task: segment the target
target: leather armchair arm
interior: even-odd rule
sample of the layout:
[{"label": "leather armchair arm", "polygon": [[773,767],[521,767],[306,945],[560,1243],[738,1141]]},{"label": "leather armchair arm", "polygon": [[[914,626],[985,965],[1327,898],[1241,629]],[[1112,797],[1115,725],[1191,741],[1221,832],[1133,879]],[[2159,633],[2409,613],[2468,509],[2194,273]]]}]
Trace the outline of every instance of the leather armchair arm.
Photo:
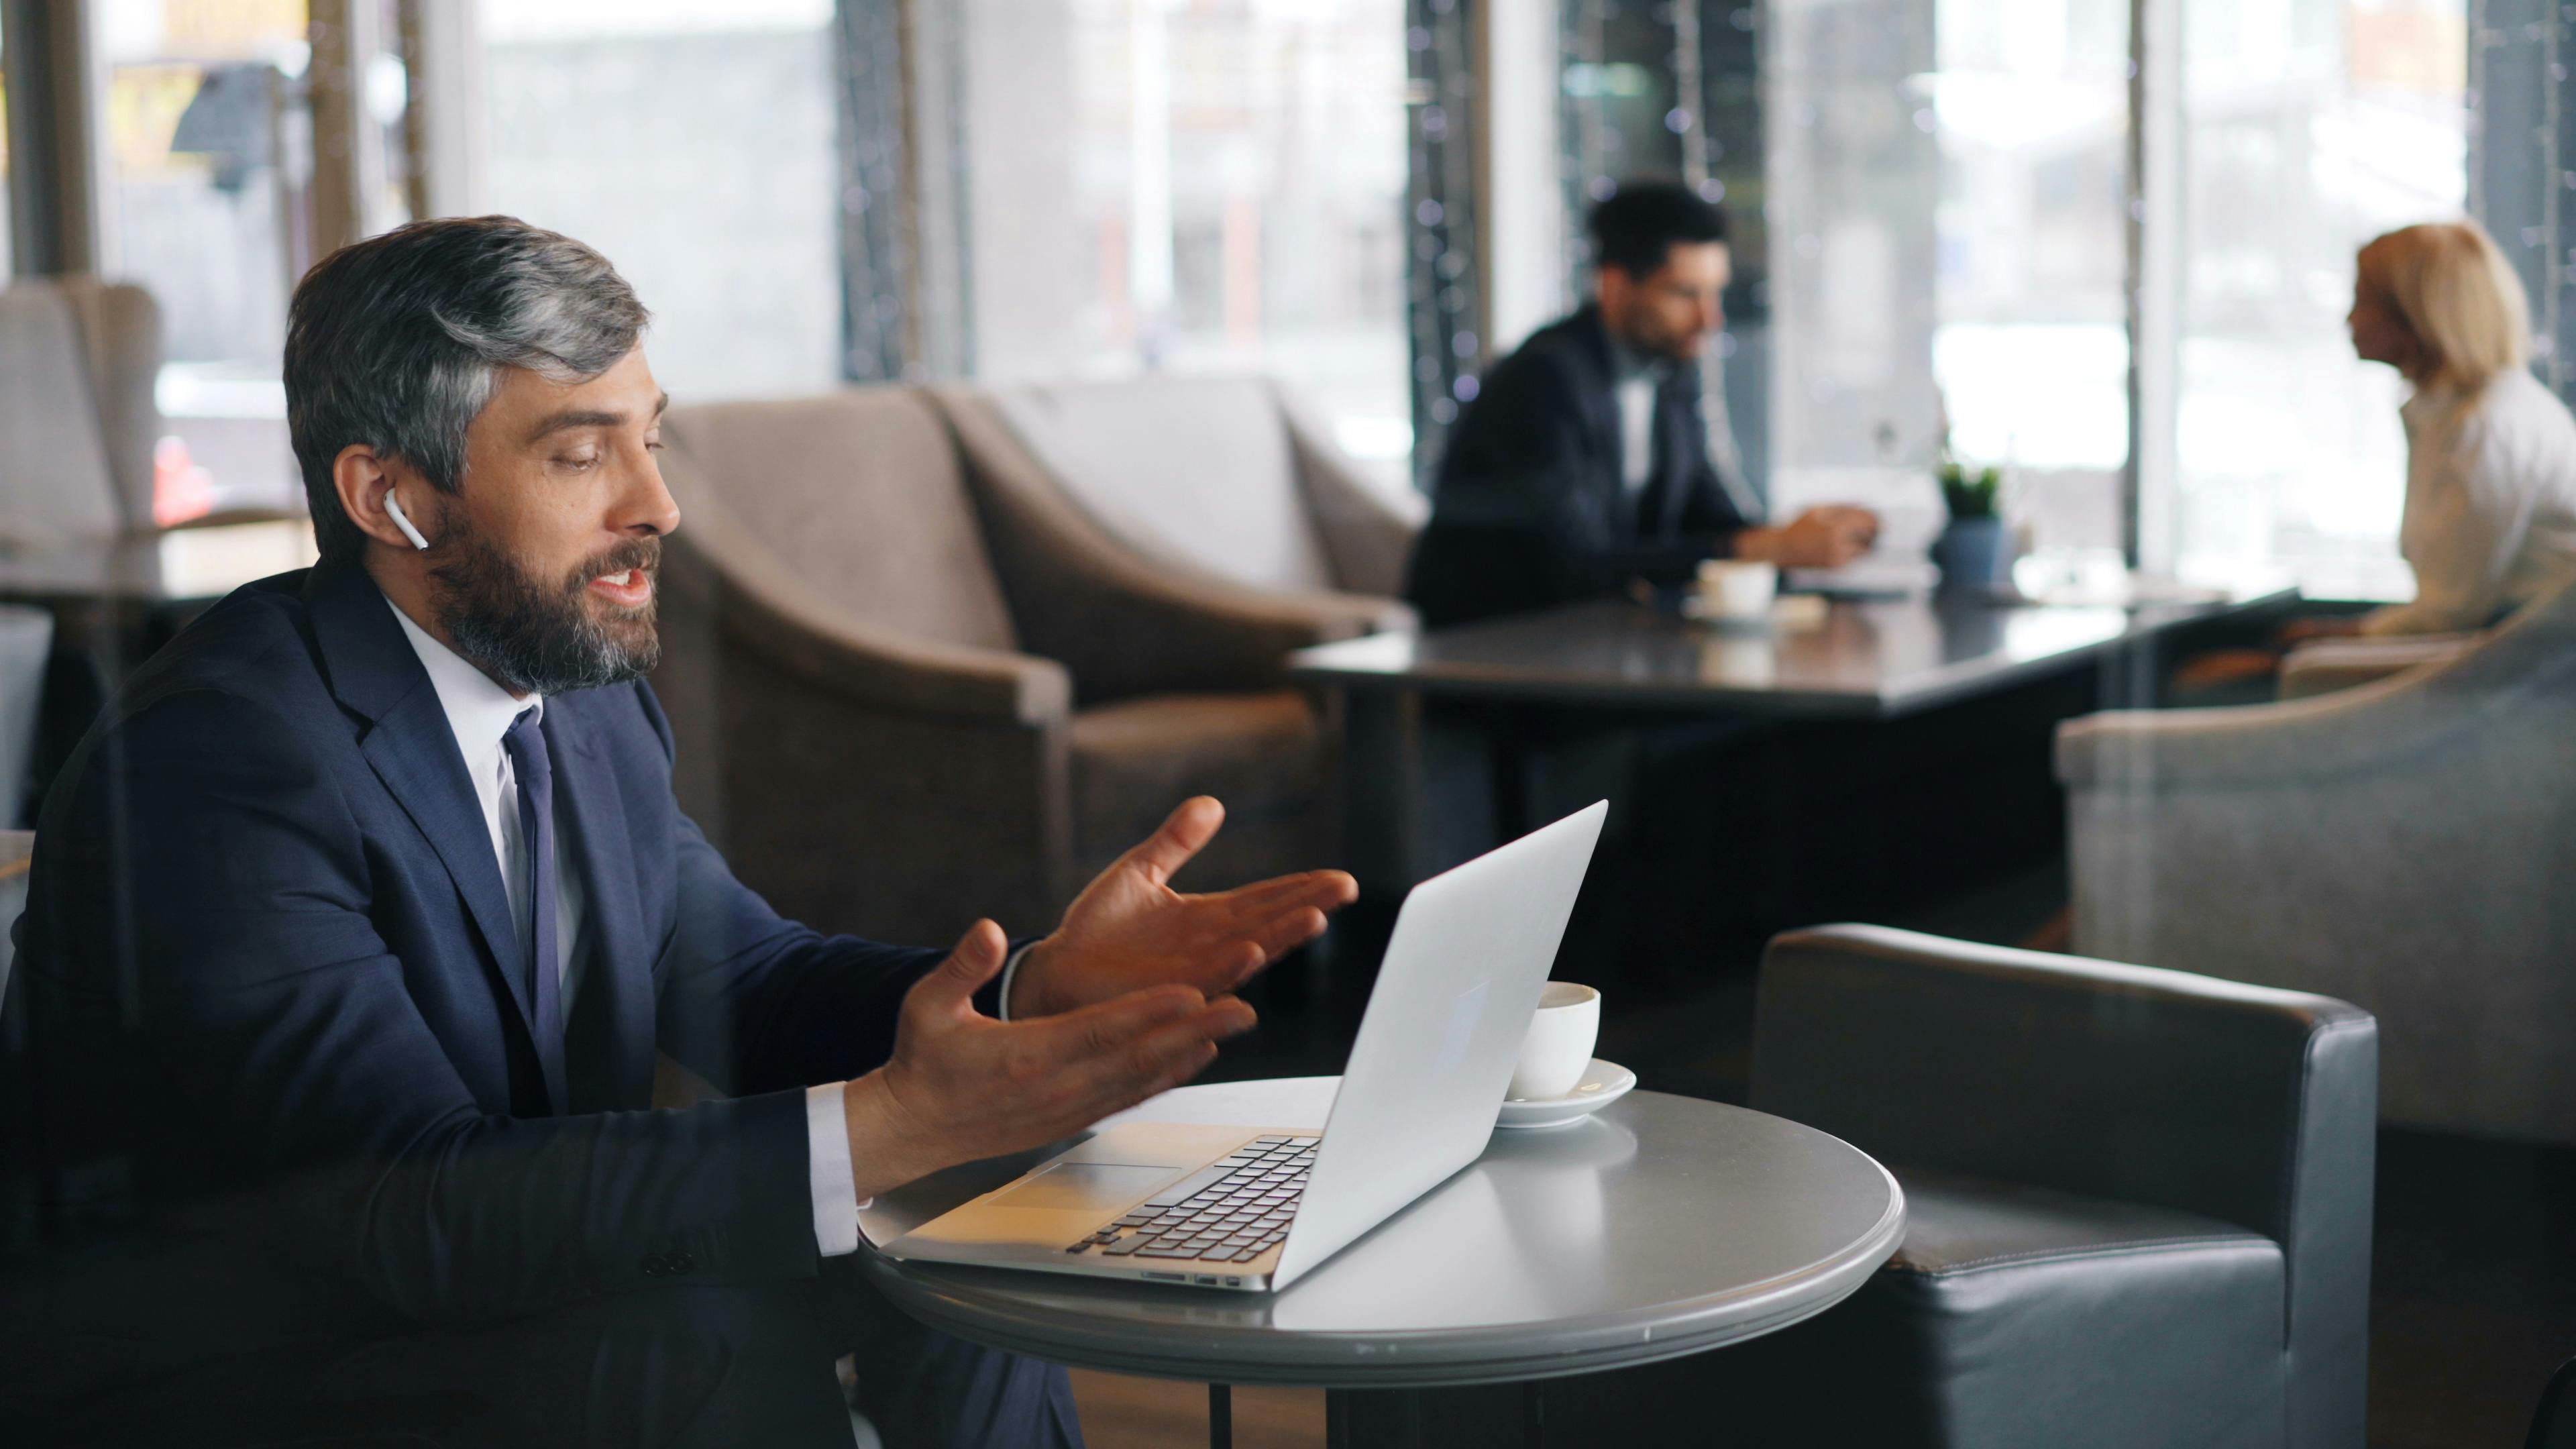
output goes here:
[{"label": "leather armchair arm", "polygon": [[1032,655],[942,643],[876,628],[834,607],[716,510],[703,508],[692,516],[689,531],[673,536],[665,555],[664,580],[684,606],[676,612],[702,611],[722,633],[726,646],[744,651],[816,688],[856,703],[918,715],[956,716],[1036,727],[1060,724],[1071,715],[1071,682],[1062,664]]},{"label": "leather armchair arm", "polygon": [[1430,512],[1427,499],[1412,491],[1393,498],[1352,471],[1345,456],[1327,443],[1322,429],[1284,389],[1275,389],[1306,495],[1342,587],[1391,598],[1402,595],[1411,549]]},{"label": "leather armchair arm", "polygon": [[2295,648],[2282,663],[2278,695],[2283,700],[2309,698],[2375,682],[2420,666],[2456,659],[2484,636],[2472,633],[2402,638],[2321,639]]},{"label": "leather armchair arm", "polygon": [[2282,1243],[2289,1265],[2292,1321],[2365,1322],[2378,1075],[2377,1026],[2372,1015],[2340,1000],[2177,972],[1977,945],[1875,927],[1834,926],[1784,934],[1770,943],[1760,979],[1751,1105],[1820,1128],[1900,1167],[1962,1173],[2205,1214],[2259,1231]]},{"label": "leather armchair arm", "polygon": [[1113,541],[1047,482],[990,402],[965,389],[941,388],[933,392],[956,434],[995,562],[1024,645],[1069,666],[1085,704],[1166,692],[1232,691],[1276,688],[1284,681],[1284,657],[1293,650],[1388,628],[1410,627],[1411,611],[1394,600],[1333,593],[1286,595],[1257,592],[1190,572],[1152,565]]}]

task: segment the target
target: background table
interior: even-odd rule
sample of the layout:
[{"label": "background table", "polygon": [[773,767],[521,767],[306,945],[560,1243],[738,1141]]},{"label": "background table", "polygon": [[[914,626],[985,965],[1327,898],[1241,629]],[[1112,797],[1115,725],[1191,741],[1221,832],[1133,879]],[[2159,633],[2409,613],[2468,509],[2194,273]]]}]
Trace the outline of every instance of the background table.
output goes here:
[{"label": "background table", "polygon": [[1840,717],[1895,717],[1997,688],[2189,625],[2289,602],[2295,590],[2271,588],[2167,602],[2088,606],[2042,605],[1945,596],[1831,601],[1820,621],[1808,627],[1723,625],[1682,618],[1676,610],[1615,601],[1584,604],[1416,635],[1381,634],[1310,648],[1291,656],[1291,678],[1370,693],[1392,691],[1557,704],[1676,708],[1694,711]]},{"label": "background table", "polygon": [[1345,860],[1372,897],[1390,901],[1419,881],[1585,801],[1567,799],[1534,809],[1524,796],[1530,761],[1512,720],[1542,710],[1559,744],[1570,730],[1729,724],[1750,729],[1908,720],[1947,707],[1997,707],[2015,691],[2090,669],[2101,679],[2077,709],[2153,703],[2161,650],[2181,632],[2226,629],[2294,603],[2296,590],[2267,581],[2226,592],[2092,605],[2035,604],[1943,595],[1831,602],[1813,625],[1729,626],[1683,618],[1676,608],[1607,600],[1415,635],[1375,635],[1302,650],[1290,657],[1289,678],[1345,695]]},{"label": "background table", "polygon": [[[1823,1311],[1855,1290],[1896,1248],[1905,1220],[1902,1191],[1879,1165],[1846,1143],[1791,1122],[1721,1104],[1639,1090],[1579,1124],[1542,1132],[1498,1131],[1481,1159],[1279,1294],[1248,1294],[949,1265],[905,1264],[870,1256],[870,1276],[909,1314],[961,1337],[1063,1363],[1167,1378],[1327,1387],[1335,1443],[1380,1442],[1372,1425],[1403,1417],[1401,1402],[1348,1391],[1509,1384],[1655,1362],[1765,1334]],[[1339,1079],[1325,1076],[1182,1088],[1126,1115],[1168,1120],[1321,1127]],[[1020,1173],[1043,1153],[938,1174],[881,1199],[862,1215],[862,1235],[878,1244]]]}]

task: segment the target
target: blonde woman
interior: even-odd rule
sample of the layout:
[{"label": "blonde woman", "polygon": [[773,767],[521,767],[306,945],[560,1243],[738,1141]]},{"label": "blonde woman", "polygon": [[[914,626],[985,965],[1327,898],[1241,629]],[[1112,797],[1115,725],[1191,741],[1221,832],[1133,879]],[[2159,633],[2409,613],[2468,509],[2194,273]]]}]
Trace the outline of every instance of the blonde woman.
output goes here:
[{"label": "blonde woman", "polygon": [[2520,282],[2490,237],[2472,221],[2415,225],[2381,236],[2361,249],[2349,329],[2358,356],[2397,368],[2414,388],[2402,411],[2410,456],[2399,550],[2417,576],[2417,598],[2344,621],[2313,621],[2300,633],[2429,634],[2481,629],[2576,572],[2576,417],[2526,367],[2531,345],[2528,304]]}]

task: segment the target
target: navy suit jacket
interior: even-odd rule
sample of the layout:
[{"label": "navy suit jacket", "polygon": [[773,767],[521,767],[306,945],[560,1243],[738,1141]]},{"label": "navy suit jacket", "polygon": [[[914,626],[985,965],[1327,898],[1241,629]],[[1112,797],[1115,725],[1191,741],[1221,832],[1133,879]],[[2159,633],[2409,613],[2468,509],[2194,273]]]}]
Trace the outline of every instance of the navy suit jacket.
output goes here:
[{"label": "navy suit jacket", "polygon": [[[817,1271],[802,1086],[862,1074],[889,1056],[900,997],[942,954],[824,936],[780,918],[737,880],[673,799],[671,732],[650,689],[638,682],[550,698],[544,718],[560,824],[586,882],[593,951],[568,1016],[566,1084],[548,1083],[531,1039],[527,978],[488,831],[439,698],[378,589],[361,570],[326,566],[250,584],[213,608],[131,677],[60,775],[42,814],[18,959],[37,1084],[59,1162],[128,1161],[148,1218],[122,1245],[57,1272],[39,1312],[57,1390],[239,1352],[505,1319],[601,1292],[806,1275]],[[685,1111],[648,1111],[657,1046],[731,1095]]]},{"label": "navy suit jacket", "polygon": [[1616,594],[1632,578],[1665,585],[1689,579],[1700,560],[1724,553],[1747,520],[1733,503],[1709,455],[1700,370],[1695,365],[1674,367],[1657,391],[1652,469],[1646,488],[1632,499],[1622,477],[1622,437],[1610,340],[1596,307],[1587,308],[1537,333],[1488,373],[1448,439],[1435,484],[1432,516],[1416,544],[1406,591],[1430,627]]}]

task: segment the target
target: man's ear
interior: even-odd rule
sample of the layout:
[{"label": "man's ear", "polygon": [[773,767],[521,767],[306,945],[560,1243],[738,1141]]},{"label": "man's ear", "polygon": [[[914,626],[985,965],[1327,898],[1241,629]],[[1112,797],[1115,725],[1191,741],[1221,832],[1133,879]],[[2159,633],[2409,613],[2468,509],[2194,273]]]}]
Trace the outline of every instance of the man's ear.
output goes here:
[{"label": "man's ear", "polygon": [[1595,284],[1595,299],[1604,315],[1615,323],[1623,317],[1635,287],[1635,281],[1624,268],[1613,265],[1602,265],[1596,269]]},{"label": "man's ear", "polygon": [[[333,482],[343,511],[368,537],[405,551],[428,548],[432,541],[423,530],[429,488],[410,469],[382,456],[369,444],[353,444],[343,449],[333,461]],[[408,491],[412,502],[407,506],[395,502],[398,493]]]}]

